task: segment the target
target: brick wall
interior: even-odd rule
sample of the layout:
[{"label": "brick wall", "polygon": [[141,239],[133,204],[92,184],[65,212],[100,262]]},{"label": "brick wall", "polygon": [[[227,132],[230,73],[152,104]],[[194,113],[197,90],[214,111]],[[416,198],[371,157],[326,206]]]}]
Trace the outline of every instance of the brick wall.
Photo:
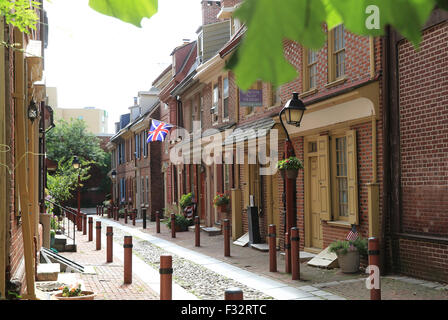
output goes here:
[{"label": "brick wall", "polygon": [[[401,232],[446,237],[448,229],[448,151],[448,37],[448,23],[445,22],[426,29],[423,33],[423,40],[418,51],[405,39],[398,44],[399,84],[401,166],[402,209],[401,220]],[[448,245],[415,240],[401,239],[399,257],[400,271],[413,276],[442,281],[448,281],[447,263],[448,259]]]},{"label": "brick wall", "polygon": [[221,1],[212,1],[204,0],[201,2],[202,8],[202,24],[205,25],[215,23],[220,21],[217,17],[217,16],[221,9]]},{"label": "brick wall", "polygon": [[[20,219],[16,214],[18,207],[17,203],[18,199],[15,188],[16,183],[14,170],[13,169],[7,181],[7,196],[9,199],[9,218],[7,222],[7,242],[6,246],[8,251],[6,271],[6,281],[14,280],[19,280],[22,284],[22,293],[26,291],[26,287],[25,274],[23,269],[24,249],[22,233],[22,225]],[[9,80],[6,84],[6,95],[7,99],[6,110],[6,118],[5,120],[7,124],[6,137],[7,144],[11,147],[10,152],[6,152],[7,163],[10,168],[14,168],[16,165],[15,151],[16,147],[15,126],[15,102],[13,95],[15,85],[14,62],[14,50],[5,50],[6,54],[6,66]],[[18,42],[18,39],[14,39],[13,34],[13,29],[9,26],[5,26],[5,38],[11,43]]]},{"label": "brick wall", "polygon": [[403,204],[402,226],[404,232],[430,233],[436,235],[446,235],[448,231],[448,216],[442,213],[448,212],[448,66],[448,22],[425,30],[419,53],[408,41],[403,41],[399,46],[400,101],[401,173]]}]

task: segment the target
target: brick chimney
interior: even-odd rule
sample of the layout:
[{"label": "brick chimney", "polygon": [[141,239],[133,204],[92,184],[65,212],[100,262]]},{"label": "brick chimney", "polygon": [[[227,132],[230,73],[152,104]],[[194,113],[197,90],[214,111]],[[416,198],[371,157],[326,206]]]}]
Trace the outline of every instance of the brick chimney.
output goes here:
[{"label": "brick chimney", "polygon": [[220,21],[217,17],[217,16],[221,9],[221,1],[202,0],[201,5],[202,3],[202,24],[205,25],[213,23],[220,22]]},{"label": "brick chimney", "polygon": [[241,2],[243,0],[222,0],[222,7],[233,7]]}]

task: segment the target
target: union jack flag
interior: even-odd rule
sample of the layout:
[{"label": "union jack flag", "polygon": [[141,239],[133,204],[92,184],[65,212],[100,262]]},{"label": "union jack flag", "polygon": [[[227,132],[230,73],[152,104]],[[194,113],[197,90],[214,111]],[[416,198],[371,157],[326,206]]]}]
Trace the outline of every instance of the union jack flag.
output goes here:
[{"label": "union jack flag", "polygon": [[346,238],[346,240],[350,241],[354,241],[354,240],[358,239],[359,235],[356,229],[356,227],[353,223],[352,228],[348,234]]},{"label": "union jack flag", "polygon": [[173,127],[172,125],[161,122],[153,119],[151,123],[151,127],[149,132],[148,134],[147,143],[155,141],[164,141],[166,137],[169,132]]}]

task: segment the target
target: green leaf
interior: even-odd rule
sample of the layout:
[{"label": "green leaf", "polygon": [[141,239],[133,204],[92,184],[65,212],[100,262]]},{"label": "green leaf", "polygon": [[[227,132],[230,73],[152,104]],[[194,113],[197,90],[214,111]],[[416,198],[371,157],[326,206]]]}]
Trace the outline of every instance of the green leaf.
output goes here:
[{"label": "green leaf", "polygon": [[311,48],[319,48],[324,44],[325,36],[322,27],[322,22],[326,19],[325,9],[320,0],[284,0],[279,3],[271,0],[245,0],[242,5],[234,14],[247,25],[247,29],[244,40],[238,50],[237,56],[229,64],[237,76],[237,82],[240,89],[247,90],[255,82],[260,79],[271,83],[276,86],[292,80],[298,76],[296,68],[284,59],[284,39],[296,40]]},{"label": "green leaf", "polygon": [[[354,33],[360,35],[369,36],[376,36],[383,35],[385,27],[388,24],[392,26],[417,47],[421,40],[421,31],[431,12],[435,5],[435,0],[340,0],[323,0],[329,4],[342,18],[345,28]],[[369,17],[373,15],[373,11],[367,11],[368,6],[378,11],[379,28],[368,28],[366,21]],[[330,25],[331,20],[327,21]]]},{"label": "green leaf", "polygon": [[[443,8],[448,8],[448,0],[285,0],[281,1],[263,0],[245,0],[240,8],[235,12],[235,16],[247,25],[247,29],[244,39],[229,61],[226,67],[235,73],[238,86],[245,91],[257,80],[271,82],[275,87],[291,81],[298,76],[299,65],[292,66],[285,58],[284,43],[285,39],[296,41],[306,48],[317,49],[322,47],[326,38],[323,28],[324,22],[330,30],[337,25],[344,23],[346,29],[355,34],[366,36],[375,36],[384,35],[385,25],[391,25],[418,48],[421,38],[421,30],[436,3]],[[373,11],[366,9],[370,6],[379,13],[377,21],[379,28],[374,28],[366,23],[373,15]]]},{"label": "green leaf", "polygon": [[149,18],[157,12],[158,8],[158,0],[89,0],[89,6],[93,9],[103,14],[117,18],[121,20],[132,24],[138,27],[141,27],[141,20],[145,17]]}]

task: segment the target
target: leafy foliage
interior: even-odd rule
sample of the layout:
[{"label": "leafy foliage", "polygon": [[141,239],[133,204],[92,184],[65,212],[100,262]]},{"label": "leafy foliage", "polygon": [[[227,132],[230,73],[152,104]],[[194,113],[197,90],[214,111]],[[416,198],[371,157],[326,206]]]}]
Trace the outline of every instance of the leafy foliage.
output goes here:
[{"label": "leafy foliage", "polygon": [[[191,219],[186,218],[184,215],[180,214],[176,214],[175,217],[175,226],[177,226],[181,228],[181,229],[185,229],[189,226],[193,225],[193,220]],[[165,223],[170,230],[171,228],[171,216]]]},{"label": "leafy foliage", "polygon": [[62,296],[65,297],[69,297],[82,296],[81,284],[76,284],[73,286],[64,286],[59,288],[61,291],[62,289]]},{"label": "leafy foliage", "polygon": [[[330,29],[339,24],[343,23],[348,30],[356,34],[366,36],[382,36],[386,25],[391,25],[417,47],[421,39],[421,29],[437,2],[441,7],[447,8],[447,0],[296,0],[285,0],[280,3],[269,0],[245,0],[235,14],[247,27],[245,38],[229,62],[228,67],[235,72],[238,84],[241,89],[246,90],[258,79],[273,83],[276,87],[292,80],[298,76],[296,69],[284,58],[284,39],[296,41],[307,48],[318,49],[323,46],[326,38],[325,30],[321,25],[326,24]],[[380,29],[369,29],[365,23],[370,14],[366,10],[369,5],[374,5],[378,7]]]},{"label": "leafy foliage", "polygon": [[89,0],[89,6],[93,9],[103,14],[110,16],[115,17],[121,20],[132,24],[138,27],[141,27],[141,20],[145,17],[149,18],[157,12],[158,6],[158,0],[125,0],[127,1],[119,0]]},{"label": "leafy foliage", "polygon": [[31,29],[36,29],[36,24],[38,20],[38,17],[35,10],[40,8],[40,3],[36,1],[22,0],[0,0],[0,17],[5,17],[5,22],[14,26],[18,28],[22,32],[29,33]]},{"label": "leafy foliage", "polygon": [[361,256],[366,256],[367,254],[367,239],[365,239],[360,237],[353,241],[343,240],[338,240],[331,243],[329,247],[329,251],[338,254],[345,254],[349,251],[358,250]]},{"label": "leafy foliage", "polygon": [[64,158],[59,161],[58,165],[58,169],[54,175],[47,174],[47,187],[50,195],[56,203],[62,203],[72,197],[72,193],[78,186],[78,173],[81,182],[87,180],[91,177],[88,173],[90,169],[91,161],[81,160],[81,169],[74,169],[72,165],[73,158],[69,158],[66,162],[65,158]]},{"label": "leafy foliage", "polygon": [[187,193],[189,194],[183,194],[180,199],[179,204],[182,209],[184,209],[192,204],[192,193]]},{"label": "leafy foliage", "polygon": [[303,165],[301,161],[297,158],[293,156],[292,156],[287,159],[282,160],[278,161],[277,166],[278,169],[281,170],[286,170],[291,169],[296,170],[303,169]]},{"label": "leafy foliage", "polygon": [[227,194],[219,193],[214,197],[213,202],[214,206],[217,207],[222,205],[226,205],[230,202],[230,198]]},{"label": "leafy foliage", "polygon": [[94,135],[86,130],[87,127],[85,121],[79,119],[73,120],[73,118],[70,122],[59,120],[55,128],[48,132],[46,136],[47,150],[47,157],[52,160],[58,162],[63,159],[66,159],[73,156],[78,156],[80,159],[92,161],[99,166],[107,166],[108,156],[100,146],[100,140]]}]

